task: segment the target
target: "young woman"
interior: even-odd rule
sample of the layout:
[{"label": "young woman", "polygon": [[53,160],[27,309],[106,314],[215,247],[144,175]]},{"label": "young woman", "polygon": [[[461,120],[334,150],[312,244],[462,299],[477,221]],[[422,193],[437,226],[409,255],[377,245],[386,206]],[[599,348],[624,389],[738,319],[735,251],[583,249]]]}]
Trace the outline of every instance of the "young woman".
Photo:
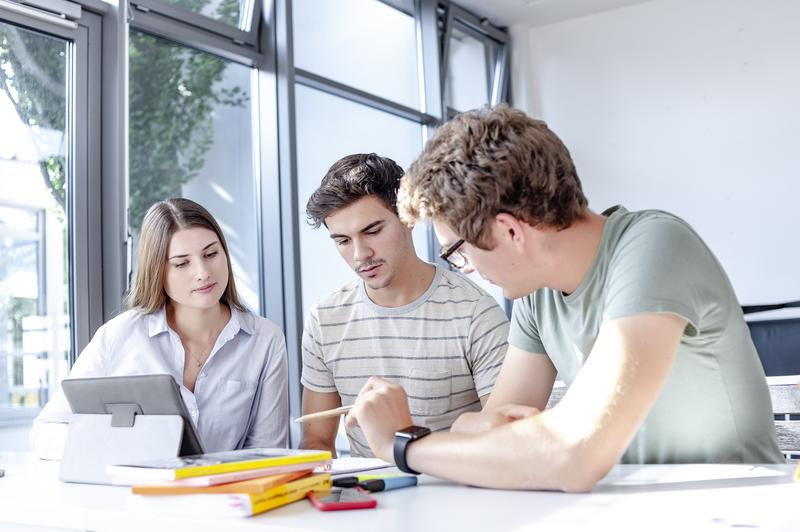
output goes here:
[{"label": "young woman", "polygon": [[[271,322],[248,311],[240,301],[235,287],[227,245],[219,225],[207,210],[191,200],[178,198],[160,202],[152,206],[145,215],[139,243],[138,266],[135,281],[126,301],[129,310],[104,324],[79,356],[70,373],[69,378],[168,373],[181,385],[181,392],[206,452],[229,450],[247,447],[285,447],[288,442],[288,383],[285,341],[282,332]],[[33,450],[42,458],[60,458],[66,437],[71,410],[60,388],[34,421],[31,439]]]}]

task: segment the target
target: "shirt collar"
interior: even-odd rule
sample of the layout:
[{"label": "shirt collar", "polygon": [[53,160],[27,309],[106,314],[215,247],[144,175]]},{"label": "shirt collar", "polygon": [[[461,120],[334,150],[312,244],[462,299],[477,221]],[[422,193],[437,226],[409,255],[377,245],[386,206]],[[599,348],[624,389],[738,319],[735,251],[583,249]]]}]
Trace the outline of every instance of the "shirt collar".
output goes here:
[{"label": "shirt collar", "polygon": [[164,332],[168,332],[168,325],[166,319],[165,307],[163,305],[159,310],[147,315],[148,331],[149,336],[153,337]]},{"label": "shirt collar", "polygon": [[[253,314],[242,312],[230,306],[231,314],[230,319],[221,333],[232,338],[241,330],[250,335],[254,334],[255,330]],[[163,305],[159,310],[147,316],[148,322],[148,333],[150,337],[169,331],[166,316],[165,308]]]}]

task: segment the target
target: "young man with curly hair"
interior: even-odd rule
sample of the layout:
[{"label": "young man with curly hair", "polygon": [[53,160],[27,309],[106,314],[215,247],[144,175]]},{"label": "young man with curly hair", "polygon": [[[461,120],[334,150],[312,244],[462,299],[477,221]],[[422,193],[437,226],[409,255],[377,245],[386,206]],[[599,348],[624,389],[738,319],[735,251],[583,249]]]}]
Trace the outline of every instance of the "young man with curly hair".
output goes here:
[{"label": "young man with curly hair", "polygon": [[[402,470],[422,472],[482,487],[589,491],[617,462],[638,463],[730,462],[767,463],[784,461],[777,446],[766,380],[730,282],[715,256],[686,222],[664,211],[629,211],[619,205],[600,213],[590,210],[568,150],[547,125],[505,105],[463,113],[439,129],[401,183],[399,210],[403,221],[431,220],[447,257],[457,265],[475,268],[514,300],[508,352],[495,389],[481,413],[463,414],[448,433],[428,434],[425,427],[411,426],[403,388],[379,378],[371,379],[362,390],[347,418],[347,426],[359,425],[377,457],[395,461]],[[544,411],[556,374],[570,387],[558,405]]]}]

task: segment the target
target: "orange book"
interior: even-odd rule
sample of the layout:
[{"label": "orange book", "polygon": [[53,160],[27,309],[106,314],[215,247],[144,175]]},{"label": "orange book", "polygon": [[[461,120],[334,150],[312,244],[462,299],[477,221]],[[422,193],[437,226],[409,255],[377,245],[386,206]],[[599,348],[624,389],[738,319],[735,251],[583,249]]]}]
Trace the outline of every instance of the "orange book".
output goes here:
[{"label": "orange book", "polygon": [[130,498],[130,509],[135,512],[166,515],[190,516],[194,518],[205,516],[239,516],[244,517],[258,514],[303,499],[311,491],[330,491],[332,483],[330,474],[311,475],[269,488],[260,493],[209,493],[205,492],[167,496],[155,496],[135,495]]},{"label": "orange book", "polygon": [[267,476],[219,485],[203,487],[176,485],[172,486],[166,485],[136,485],[132,487],[132,493],[139,495],[174,495],[197,494],[236,493],[244,493],[255,494],[262,493],[273,487],[282,485],[297,479],[310,475],[312,470],[294,472]]}]

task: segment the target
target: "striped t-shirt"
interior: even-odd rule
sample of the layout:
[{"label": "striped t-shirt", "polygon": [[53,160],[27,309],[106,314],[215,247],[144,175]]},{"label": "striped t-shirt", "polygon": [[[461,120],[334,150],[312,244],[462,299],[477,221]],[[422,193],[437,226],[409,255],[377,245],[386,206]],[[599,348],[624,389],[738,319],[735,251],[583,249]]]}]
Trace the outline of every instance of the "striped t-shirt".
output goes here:
[{"label": "striped t-shirt", "polygon": [[[448,429],[460,414],[481,409],[479,397],[491,392],[507,351],[508,320],[492,297],[472,282],[459,274],[438,268],[428,290],[415,301],[402,307],[390,308],[378,306],[368,298],[362,281],[356,280],[318,301],[312,308],[306,320],[302,344],[303,366],[301,382],[309,390],[326,393],[339,392],[343,406],[353,404],[358,393],[370,376],[379,376],[403,386],[408,396],[411,416],[415,424],[426,426],[435,431]],[[347,431],[353,456],[373,456],[360,427]]]}]

